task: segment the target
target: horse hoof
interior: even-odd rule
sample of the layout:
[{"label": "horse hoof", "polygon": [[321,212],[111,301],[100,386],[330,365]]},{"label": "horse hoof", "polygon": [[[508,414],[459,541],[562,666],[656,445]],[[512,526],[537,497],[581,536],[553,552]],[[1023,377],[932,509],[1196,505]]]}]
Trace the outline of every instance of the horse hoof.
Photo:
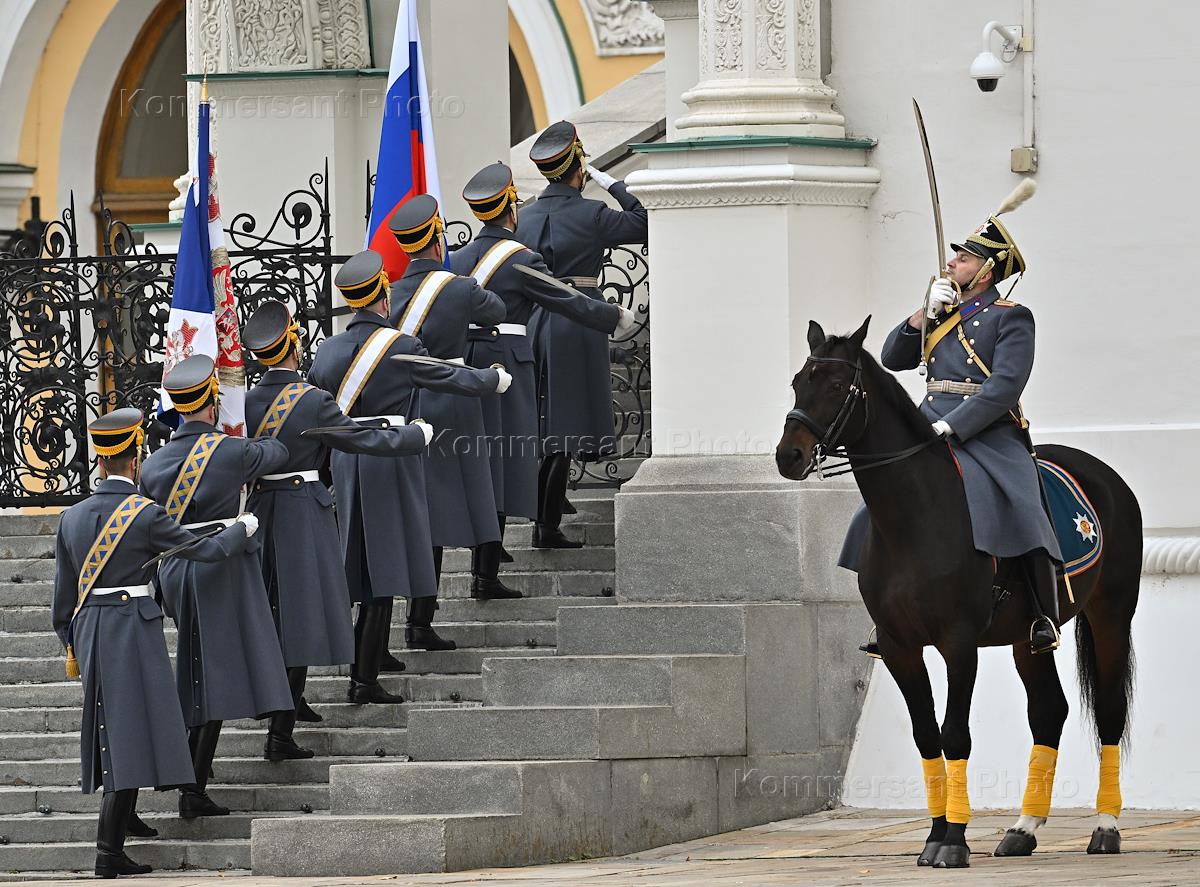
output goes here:
[{"label": "horse hoof", "polygon": [[1093,833],[1087,849],[1087,854],[1119,854],[1121,850],[1121,840],[1119,831],[1097,828]]},{"label": "horse hoof", "polygon": [[918,866],[925,867],[933,866],[936,858],[937,853],[941,846],[941,842],[932,840],[926,842],[925,846],[918,858],[917,862]]},{"label": "horse hoof", "polygon": [[970,850],[966,845],[942,845],[937,851],[933,865],[936,868],[964,868],[969,867]]},{"label": "horse hoof", "polygon": [[999,857],[1030,856],[1037,845],[1036,837],[1022,830],[1008,829],[992,855]]}]

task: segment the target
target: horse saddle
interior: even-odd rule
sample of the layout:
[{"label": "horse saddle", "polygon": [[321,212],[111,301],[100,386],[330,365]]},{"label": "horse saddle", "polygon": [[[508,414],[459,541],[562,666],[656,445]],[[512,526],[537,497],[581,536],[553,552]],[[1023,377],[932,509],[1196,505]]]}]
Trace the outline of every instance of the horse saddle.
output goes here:
[{"label": "horse saddle", "polygon": [[1103,534],[1096,511],[1077,480],[1058,464],[1039,458],[1037,462],[1045,495],[1046,503],[1063,558],[1059,573],[1072,577],[1089,569],[1100,557],[1103,547]]}]

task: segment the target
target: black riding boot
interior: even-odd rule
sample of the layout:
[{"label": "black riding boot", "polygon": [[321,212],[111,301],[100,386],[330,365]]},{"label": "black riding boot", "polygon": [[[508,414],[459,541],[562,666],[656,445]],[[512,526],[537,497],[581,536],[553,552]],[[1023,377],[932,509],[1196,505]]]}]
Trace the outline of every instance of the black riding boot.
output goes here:
[{"label": "black riding boot", "polygon": [[582,543],[570,540],[562,532],[560,528],[563,511],[563,505],[570,469],[570,456],[564,453],[553,453],[544,457],[539,473],[539,488],[538,517],[534,527],[532,544],[534,548],[560,548],[573,549],[582,547]]},{"label": "black riding boot", "polygon": [[873,625],[866,642],[860,645],[858,649],[869,657],[877,659],[883,659],[877,641],[877,630]]},{"label": "black riding boot", "polygon": [[501,541],[478,544],[472,551],[472,581],[470,594],[472,598],[484,600],[499,599],[514,599],[522,597],[522,593],[505,585],[498,577],[503,545]]},{"label": "black riding boot", "polygon": [[312,709],[305,698],[301,695],[296,710],[298,722],[318,723],[323,721],[323,716]]},{"label": "black riding boot", "polygon": [[[300,747],[294,740],[293,731],[298,718],[295,707],[291,710],[277,711],[271,715],[264,751],[264,759],[275,762],[286,760],[313,758],[315,754],[312,750]],[[295,666],[287,668],[287,675],[294,707],[298,705],[303,693],[307,675],[307,666]]]},{"label": "black riding boot", "polygon": [[213,720],[189,730],[189,744],[192,754],[196,783],[181,790],[179,808],[180,816],[186,820],[202,816],[221,816],[229,814],[229,809],[216,804],[207,794],[206,789],[208,778],[218,742],[223,721]]},{"label": "black riding boot", "polygon": [[512,555],[504,545],[504,540],[506,525],[506,514],[498,511],[497,515],[501,539],[501,553],[500,560],[502,564],[513,563],[514,559]]},{"label": "black riding boot", "polygon": [[351,674],[351,683],[348,695],[349,701],[353,703],[399,704],[403,702],[403,698],[384,689],[378,682],[382,657],[386,649],[392,612],[392,599],[388,597],[360,605],[359,624],[357,628],[355,661]]},{"label": "black riding boot", "polygon": [[124,845],[128,820],[135,804],[137,793],[136,788],[103,793],[97,828],[95,875],[109,879],[124,875],[149,874],[153,869],[148,865],[141,865],[130,859],[124,852]]},{"label": "black riding boot", "polygon": [[1056,564],[1043,549],[1024,555],[1022,562],[1031,591],[1032,603],[1037,616],[1031,626],[1030,635],[1031,651],[1036,654],[1055,650],[1060,646],[1058,598],[1058,583]]},{"label": "black riding boot", "polygon": [[411,649],[420,649],[428,651],[447,651],[454,650],[458,647],[455,642],[441,638],[431,626],[437,606],[437,598],[433,596],[411,598],[408,603],[408,611],[405,632],[406,644]]},{"label": "black riding boot", "polygon": [[128,837],[151,838],[158,836],[158,831],[141,820],[136,811],[138,793],[138,789],[133,789],[133,799],[128,817],[126,823],[126,834]]}]

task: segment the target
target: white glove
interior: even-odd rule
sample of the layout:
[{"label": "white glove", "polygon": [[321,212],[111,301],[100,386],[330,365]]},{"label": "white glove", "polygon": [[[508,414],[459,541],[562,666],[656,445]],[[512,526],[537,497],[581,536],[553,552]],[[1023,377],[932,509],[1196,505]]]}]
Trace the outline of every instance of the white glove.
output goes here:
[{"label": "white glove", "polygon": [[426,448],[430,445],[435,433],[433,426],[424,419],[415,419],[412,424],[421,428],[423,434]]},{"label": "white glove", "polygon": [[939,278],[931,285],[927,315],[931,319],[935,319],[944,311],[956,304],[958,298],[957,293],[949,279],[945,278]]},{"label": "white glove", "polygon": [[511,386],[513,377],[502,367],[498,365],[493,368],[498,372],[499,380],[496,390],[496,394],[503,394]]},{"label": "white glove", "polygon": [[615,184],[617,180],[608,174],[597,169],[588,164],[587,169],[590,178],[607,191]]},{"label": "white glove", "polygon": [[623,306],[618,306],[620,312],[620,316],[613,335],[619,338],[630,333],[637,326],[637,318],[633,311]]},{"label": "white glove", "polygon": [[254,535],[259,525],[259,520],[255,514],[247,512],[240,515],[235,520],[241,523],[245,526],[246,537],[250,537]]},{"label": "white glove", "polygon": [[939,438],[946,438],[952,435],[953,431],[950,425],[945,420],[939,420],[932,424],[932,429]]}]

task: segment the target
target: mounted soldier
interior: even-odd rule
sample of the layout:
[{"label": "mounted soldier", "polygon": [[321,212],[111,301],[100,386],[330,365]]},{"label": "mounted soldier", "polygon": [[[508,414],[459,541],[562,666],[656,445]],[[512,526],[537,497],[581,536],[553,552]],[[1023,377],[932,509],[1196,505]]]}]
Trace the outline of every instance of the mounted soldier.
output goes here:
[{"label": "mounted soldier", "polygon": [[[551,275],[541,255],[529,249],[516,236],[519,203],[510,168],[499,161],[482,169],[467,183],[462,196],[483,226],[472,242],[451,253],[451,267],[456,273],[471,277],[503,299],[505,314],[497,324],[473,324],[468,335],[467,363],[480,368],[501,364],[513,375],[513,385],[503,398],[482,398],[484,426],[491,449],[491,472],[502,543],[507,516],[538,518],[538,415],[534,354],[527,328],[536,307],[606,335],[615,329],[621,335],[635,325],[634,313],[621,306],[594,299],[521,272],[518,265]],[[475,560],[473,590],[496,583],[503,549],[499,542],[479,547]]]},{"label": "mounted soldier", "polygon": [[[493,551],[500,543],[498,511],[493,490],[480,396],[427,391],[420,396],[421,413],[440,430],[426,455],[425,476],[434,562],[439,581],[444,547],[463,547],[473,549],[472,597],[487,599],[521,597],[521,593],[499,583],[494,574],[485,578],[478,572],[481,550]],[[405,335],[418,337],[433,357],[464,366],[469,325],[490,325],[503,321],[505,309],[502,299],[473,280],[446,270],[441,218],[436,198],[421,193],[399,207],[390,220],[390,230],[410,260],[401,278],[391,285],[392,323]],[[481,394],[504,394],[513,379],[505,367],[497,365],[498,387]]]},{"label": "mounted soldier", "polygon": [[[181,817],[228,815],[229,810],[211,800],[205,790],[222,725],[225,720],[268,717],[294,708],[263,577],[257,538],[240,555],[215,564],[195,564],[174,556],[162,561],[158,582],[167,611],[178,627],[176,684],[193,754],[195,786],[184,789],[179,799]],[[147,459],[141,474],[141,492],[157,501],[182,527],[199,532],[231,525],[242,511],[243,486],[261,477],[282,470],[289,456],[283,443],[269,438],[249,439],[226,435],[216,429],[219,385],[213,358],[197,354],[179,363],[163,378],[163,387],[183,421],[170,440]]]},{"label": "mounted soldier", "polygon": [[[585,152],[573,124],[562,120],[548,127],[534,142],[529,156],[549,183],[535,202],[521,211],[516,238],[541,255],[555,276],[578,289],[595,301],[605,302],[598,285],[607,248],[647,242],[648,214],[623,183],[585,164]],[[560,529],[572,455],[587,462],[615,451],[615,436],[608,337],[622,321],[622,332],[629,332],[628,319],[613,318],[613,328],[598,330],[582,325],[563,313],[535,313],[537,351],[544,378],[542,412],[543,459],[539,475],[539,510],[533,538],[534,548],[578,548],[583,544],[568,539]],[[608,192],[622,208],[616,211],[602,201],[583,198],[581,191],[589,176]]]}]

